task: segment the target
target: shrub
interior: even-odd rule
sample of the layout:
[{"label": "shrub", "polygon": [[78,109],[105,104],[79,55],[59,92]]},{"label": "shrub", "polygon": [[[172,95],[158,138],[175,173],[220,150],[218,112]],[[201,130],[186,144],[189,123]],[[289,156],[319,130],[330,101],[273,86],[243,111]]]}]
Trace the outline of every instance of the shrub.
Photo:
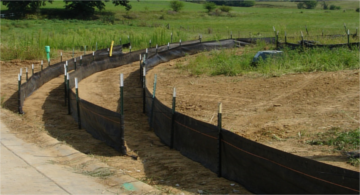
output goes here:
[{"label": "shrub", "polygon": [[330,5],[330,10],[340,10],[342,8],[340,6],[332,5]]},{"label": "shrub", "polygon": [[356,12],[359,12],[359,8],[358,9],[357,7]]},{"label": "shrub", "polygon": [[223,12],[227,12],[231,11],[232,8],[230,6],[222,5],[220,8],[221,11]]},{"label": "shrub", "polygon": [[317,5],[318,4],[317,0],[311,0],[309,1],[305,1],[304,3],[307,9],[314,9]]},{"label": "shrub", "polygon": [[175,0],[174,0],[170,2],[170,6],[172,10],[176,12],[180,11],[183,7],[184,5],[181,1]]},{"label": "shrub", "polygon": [[206,2],[204,5],[204,7],[207,11],[209,13],[216,8],[216,4],[212,2]]},{"label": "shrub", "polygon": [[242,7],[251,7],[255,5],[255,0],[247,0],[249,1],[245,1],[239,2],[239,6]]}]

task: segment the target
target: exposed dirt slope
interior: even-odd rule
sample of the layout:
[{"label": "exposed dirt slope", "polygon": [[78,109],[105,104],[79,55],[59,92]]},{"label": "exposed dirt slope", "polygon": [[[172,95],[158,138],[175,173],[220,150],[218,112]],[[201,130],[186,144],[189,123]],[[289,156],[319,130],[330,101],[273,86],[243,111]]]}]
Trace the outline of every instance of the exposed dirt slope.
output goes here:
[{"label": "exposed dirt slope", "polygon": [[219,102],[223,102],[223,127],[247,138],[284,151],[330,164],[353,170],[359,171],[359,168],[346,163],[347,159],[338,152],[334,152],[329,146],[310,146],[306,141],[312,140],[317,133],[325,132],[333,128],[338,128],[342,130],[352,130],[359,127],[359,70],[349,70],[334,72],[319,72],[284,75],[280,77],[244,76],[229,77],[223,76],[208,77],[204,76],[197,77],[176,68],[175,63],[185,63],[182,58],[174,61],[162,64],[151,70],[147,76],[148,86],[152,93],[153,74],[157,74],[157,84],[156,95],[166,106],[171,107],[172,95],[172,88],[176,86],[177,94],[177,111],[209,123],[217,125],[217,107]]}]

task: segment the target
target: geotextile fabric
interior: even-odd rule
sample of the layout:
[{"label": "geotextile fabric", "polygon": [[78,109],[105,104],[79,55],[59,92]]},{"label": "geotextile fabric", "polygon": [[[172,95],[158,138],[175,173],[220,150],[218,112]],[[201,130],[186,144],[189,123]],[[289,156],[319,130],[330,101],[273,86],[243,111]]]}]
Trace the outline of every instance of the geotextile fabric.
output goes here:
[{"label": "geotextile fabric", "polygon": [[[278,150],[247,139],[224,129],[221,130],[221,159],[218,159],[219,152],[218,147],[219,131],[218,127],[195,119],[177,112],[174,115],[175,120],[174,125],[174,148],[189,158],[200,163],[212,171],[218,173],[218,162],[221,161],[221,176],[228,179],[238,182],[254,193],[298,193],[344,194],[359,193],[359,173],[301,157]],[[155,98],[152,102],[152,95],[147,88],[146,95],[148,116],[152,116],[150,123],[154,131],[164,144],[170,146],[171,124],[171,109],[167,107]],[[232,47],[234,42],[231,40],[224,40],[218,43],[214,42],[200,43],[176,48],[159,53],[151,57],[145,61],[145,66],[147,71],[159,64],[177,58],[182,57],[187,53],[191,54],[201,51],[214,49]],[[242,39],[240,40],[249,42],[264,41],[272,41],[272,39],[258,39],[248,40]],[[152,114],[148,113],[153,110]]]},{"label": "geotextile fabric", "polygon": [[300,44],[280,42],[278,44],[280,49],[281,48],[285,48],[285,47],[293,49],[300,49],[304,46],[306,48],[327,48],[331,49],[336,48],[347,48],[345,47],[352,49],[356,48],[359,49],[360,43],[360,42],[358,42],[347,44],[348,43],[344,44],[307,44],[305,43],[304,45]]},{"label": "geotextile fabric", "polygon": [[[219,172],[219,161],[221,162],[221,176],[239,183],[254,193],[289,193],[359,194],[359,173],[290,154],[252,141],[224,129],[220,131],[218,127],[177,112],[173,116],[171,108],[167,107],[155,97],[151,93],[146,86],[145,93],[146,111],[151,127],[163,143],[170,147],[172,126],[174,133],[174,148],[179,151],[185,156],[200,163],[215,173]],[[106,109],[79,98],[80,121],[77,114],[76,95],[71,91],[69,101],[72,115],[77,122],[81,122],[81,126],[93,136],[119,151],[124,147],[124,143],[121,139],[121,118],[120,114]],[[94,60],[92,54],[83,56],[82,65],[77,66],[77,70],[70,73],[70,88],[74,88],[74,78],[77,77],[79,82],[83,79],[97,72],[131,63],[139,60],[139,55],[145,55],[145,49],[125,54],[121,53],[121,46],[115,49],[112,57],[108,56],[107,50],[96,51]],[[156,48],[149,48],[148,57],[144,62],[147,71],[159,64],[194,53],[224,48],[231,48],[235,45],[234,40],[222,40],[218,41],[203,42],[195,41],[171,44],[169,50],[167,45],[159,47],[156,52]],[[31,77],[29,81],[21,86],[21,106],[25,98],[43,84],[64,73],[63,62],[49,67]],[[245,45],[259,41],[272,42],[275,38],[264,38],[260,39],[236,39]],[[72,59],[69,63],[69,70],[74,70],[74,63]],[[220,134],[221,145],[220,150],[218,144]],[[78,90],[81,98],[81,89]],[[77,63],[81,62],[77,57]],[[172,124],[172,116],[175,120]]]}]

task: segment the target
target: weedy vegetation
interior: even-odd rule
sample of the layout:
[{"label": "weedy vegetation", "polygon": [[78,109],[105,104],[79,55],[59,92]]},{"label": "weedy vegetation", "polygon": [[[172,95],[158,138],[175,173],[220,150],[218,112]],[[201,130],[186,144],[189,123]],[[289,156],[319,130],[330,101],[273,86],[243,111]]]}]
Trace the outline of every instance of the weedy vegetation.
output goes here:
[{"label": "weedy vegetation", "polygon": [[[176,64],[176,67],[181,70],[186,71],[193,75],[205,75],[214,76],[218,75],[233,76],[248,74],[260,74],[264,76],[279,76],[283,74],[304,72],[325,71],[334,71],[348,69],[355,69],[359,68],[359,53],[356,49],[352,50],[345,48],[328,49],[324,48],[308,48],[304,50],[293,50],[285,48],[282,56],[262,60],[255,66],[251,63],[253,58],[257,52],[267,47],[264,43],[261,43],[253,47],[246,46],[240,54],[238,49],[221,50],[202,53],[191,59],[186,63],[180,63]],[[270,47],[269,49],[274,49]]]},{"label": "weedy vegetation", "polygon": [[[305,10],[300,14],[295,2],[284,2],[280,4],[268,3],[269,7],[263,2],[250,8],[240,7],[223,7],[218,14],[208,14],[201,3],[182,2],[184,7],[176,12],[171,10],[169,1],[150,1],[144,0],[139,2],[131,1],[132,10],[128,11],[123,7],[115,7],[111,2],[107,2],[105,10],[95,10],[95,16],[89,20],[68,19],[64,10],[64,3],[59,0],[40,8],[39,14],[29,15],[23,20],[14,19],[1,19],[1,60],[22,59],[45,59],[44,47],[48,44],[51,48],[51,58],[58,57],[58,50],[71,51],[74,47],[75,51],[82,51],[86,45],[89,52],[97,49],[102,49],[110,46],[111,41],[115,41],[116,45],[120,44],[120,37],[123,43],[129,42],[128,37],[129,36],[133,51],[149,47],[149,40],[152,40],[152,48],[157,44],[164,45],[171,41],[170,34],[173,33],[173,42],[195,40],[202,34],[202,41],[226,39],[232,34],[233,38],[244,37],[274,37],[273,26],[279,31],[279,37],[283,39],[285,30],[289,37],[288,42],[297,42],[301,31],[305,32],[305,25],[308,29],[308,34],[304,33],[307,39],[318,41],[322,43],[347,43],[347,37],[326,40],[314,35],[322,35],[337,34],[346,35],[343,25],[346,21],[346,28],[350,29],[350,33],[355,34],[356,29],[359,25],[358,14],[355,10],[351,12],[345,12],[335,10],[328,13],[321,9]],[[349,10],[359,6],[354,2],[340,2],[333,3]],[[2,6],[2,14],[7,11],[5,6]],[[272,18],[272,24],[263,18]],[[350,40],[354,42],[359,40],[355,39]],[[291,36],[297,37],[292,40]]]},{"label": "weedy vegetation", "polygon": [[333,146],[335,150],[345,150],[347,151],[356,149],[359,150],[360,148],[360,129],[356,129],[352,130],[342,131],[338,128],[332,128],[326,132],[317,134],[315,139],[307,141],[308,144],[313,145],[324,145]]}]

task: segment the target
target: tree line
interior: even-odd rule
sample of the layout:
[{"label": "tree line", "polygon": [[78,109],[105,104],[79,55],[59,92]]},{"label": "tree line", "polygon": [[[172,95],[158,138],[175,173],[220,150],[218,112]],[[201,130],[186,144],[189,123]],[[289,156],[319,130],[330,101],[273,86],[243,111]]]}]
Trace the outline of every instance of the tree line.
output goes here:
[{"label": "tree line", "polygon": [[[109,2],[109,0],[93,1],[78,1],[64,0],[65,5],[65,9],[78,16],[83,17],[87,17],[95,14],[95,8],[101,10],[105,9],[105,3],[103,2]],[[2,4],[7,7],[10,12],[20,12],[25,14],[29,14],[39,12],[41,7],[46,5],[46,3],[51,3],[55,0],[36,0],[18,1],[2,0]],[[117,6],[124,6],[126,10],[129,10],[133,7],[129,4],[129,0],[111,0],[114,5]]]},{"label": "tree line", "polygon": [[255,5],[255,0],[206,0],[182,0],[184,1],[196,3],[202,3],[211,2],[216,4],[217,5],[237,6],[246,7],[251,7]]}]

